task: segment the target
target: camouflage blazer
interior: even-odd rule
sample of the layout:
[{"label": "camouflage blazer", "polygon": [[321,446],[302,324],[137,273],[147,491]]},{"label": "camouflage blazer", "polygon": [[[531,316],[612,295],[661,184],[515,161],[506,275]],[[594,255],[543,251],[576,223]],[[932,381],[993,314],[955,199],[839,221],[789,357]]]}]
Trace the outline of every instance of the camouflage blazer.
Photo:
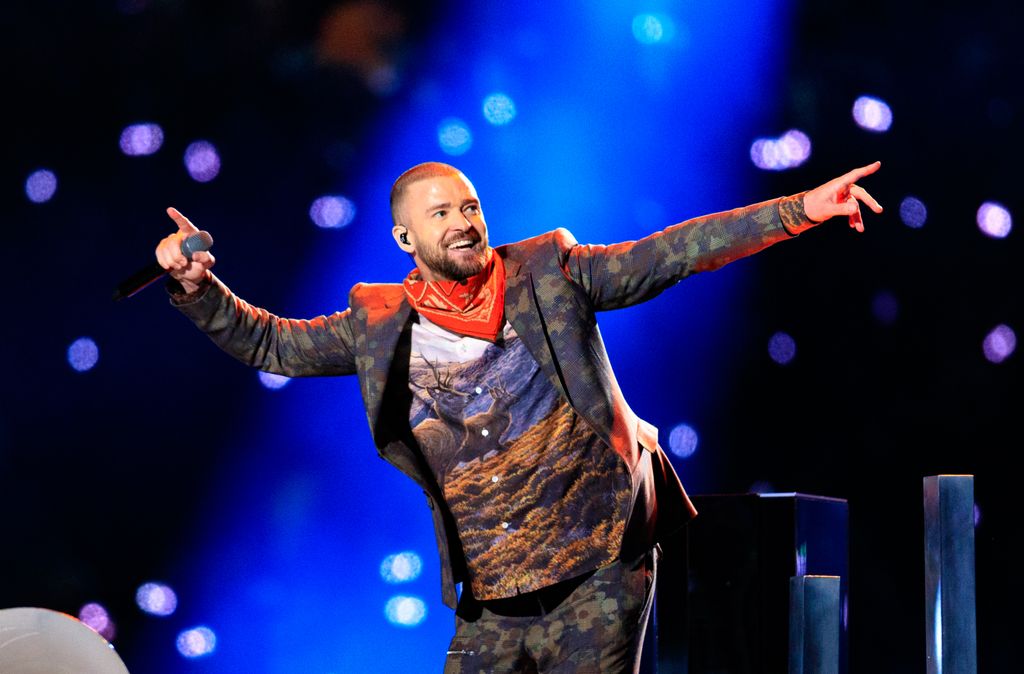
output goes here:
[{"label": "camouflage blazer", "polygon": [[[611,245],[579,245],[567,230],[560,229],[517,243],[497,247],[506,268],[505,315],[539,365],[570,405],[623,460],[632,476],[633,502],[646,509],[641,515],[656,541],[697,514],[658,441],[656,428],[639,418],[628,406],[618,386],[597,325],[596,312],[625,307],[648,300],[692,273],[712,270],[792,236],[809,226],[803,211],[801,194],[683,222],[639,240]],[[408,366],[412,310],[400,284],[356,284],[349,294],[349,309],[309,320],[281,319],[234,296],[221,282],[211,275],[211,281],[191,295],[173,295],[171,301],[221,348],[248,365],[290,377],[357,374],[373,439],[379,455],[415,481],[423,490],[431,509],[441,562],[442,592],[446,605],[455,608],[456,584],[466,577],[458,536],[442,495],[410,432]]]}]

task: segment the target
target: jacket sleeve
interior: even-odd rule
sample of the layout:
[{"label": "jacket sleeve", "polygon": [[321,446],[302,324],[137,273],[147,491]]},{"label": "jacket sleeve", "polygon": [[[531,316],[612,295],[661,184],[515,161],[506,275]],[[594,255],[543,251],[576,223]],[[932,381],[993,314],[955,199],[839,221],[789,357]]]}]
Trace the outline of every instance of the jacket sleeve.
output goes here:
[{"label": "jacket sleeve", "polygon": [[568,231],[559,229],[557,238],[563,254],[562,272],[584,288],[597,310],[617,309],[646,301],[693,273],[717,269],[737,259],[750,255],[778,242],[789,239],[816,224],[808,220],[803,209],[803,193],[793,196],[764,202],[743,208],[708,215],[682,222],[639,240],[609,245],[579,245]]},{"label": "jacket sleeve", "polygon": [[352,374],[356,372],[351,309],[307,320],[285,319],[253,306],[236,296],[211,273],[209,281],[193,294],[176,294],[170,284],[171,303],[196,324],[220,348],[243,363],[261,370],[290,377]]}]

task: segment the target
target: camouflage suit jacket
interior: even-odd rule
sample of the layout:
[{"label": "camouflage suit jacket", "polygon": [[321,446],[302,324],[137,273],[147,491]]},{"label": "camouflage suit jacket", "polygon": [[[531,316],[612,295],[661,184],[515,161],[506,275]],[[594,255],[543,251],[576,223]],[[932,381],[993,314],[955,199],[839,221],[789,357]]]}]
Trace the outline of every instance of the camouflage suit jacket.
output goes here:
[{"label": "camouflage suit jacket", "polygon": [[[639,418],[628,406],[618,386],[596,322],[596,312],[626,307],[650,299],[691,273],[712,270],[792,236],[810,226],[803,211],[801,194],[682,222],[640,240],[610,245],[579,245],[567,230],[560,229],[517,243],[497,247],[506,268],[505,316],[564,399],[624,461],[632,478],[633,502],[644,508],[643,518],[655,542],[697,514],[658,441],[656,428]],[[466,577],[459,540],[442,495],[410,432],[408,370],[411,308],[400,284],[357,284],[350,292],[348,310],[308,320],[283,319],[242,301],[211,275],[211,281],[191,295],[172,295],[172,302],[221,348],[248,365],[290,377],[357,374],[373,438],[379,455],[414,480],[423,489],[432,512],[441,564],[444,604],[454,608],[457,599],[455,585]]]}]

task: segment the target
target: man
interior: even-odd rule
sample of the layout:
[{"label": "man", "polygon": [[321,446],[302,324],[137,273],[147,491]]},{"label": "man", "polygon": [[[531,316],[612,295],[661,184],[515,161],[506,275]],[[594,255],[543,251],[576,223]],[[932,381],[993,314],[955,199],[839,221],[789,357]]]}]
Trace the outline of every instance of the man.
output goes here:
[{"label": "man", "polygon": [[348,310],[309,320],[280,319],[237,298],[212,275],[213,255],[201,251],[188,260],[180,253],[181,240],[198,230],[174,208],[167,211],[180,229],[160,242],[155,255],[172,276],[172,302],[226,351],[248,365],[289,376],[357,374],[377,452],[423,488],[434,517],[446,604],[456,609],[456,632],[448,651],[445,672],[636,672],[657,575],[658,542],[696,514],[657,438],[657,429],[633,414],[618,388],[596,324],[595,312],[644,302],[691,273],[715,269],[837,216],[846,216],[853,228],[863,232],[860,201],[879,214],[882,207],[855,182],[879,169],[878,161],[801,194],[684,222],[637,241],[608,246],[579,245],[564,228],[513,244],[491,248],[479,199],[471,182],[453,166],[437,163],[419,164],[401,175],[392,188],[393,239],[416,265],[402,284],[358,284],[351,290]]}]

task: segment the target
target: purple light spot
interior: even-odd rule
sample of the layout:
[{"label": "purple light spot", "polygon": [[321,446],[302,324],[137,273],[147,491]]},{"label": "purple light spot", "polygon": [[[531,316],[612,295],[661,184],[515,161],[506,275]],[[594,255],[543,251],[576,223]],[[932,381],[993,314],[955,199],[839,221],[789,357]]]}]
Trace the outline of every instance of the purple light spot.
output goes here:
[{"label": "purple light spot", "polygon": [[985,338],[983,342],[983,351],[985,356],[990,362],[998,364],[1002,362],[1010,356],[1014,352],[1016,345],[1016,337],[1014,332],[1008,325],[1000,324],[993,329]]},{"label": "purple light spot", "polygon": [[216,635],[209,627],[199,626],[181,632],[178,636],[176,643],[177,649],[183,657],[192,659],[209,655],[214,652],[216,645]]},{"label": "purple light spot", "polygon": [[781,365],[785,365],[791,362],[794,358],[796,354],[796,344],[794,339],[786,333],[781,331],[776,333],[769,339],[768,350],[769,354],[773,361]]},{"label": "purple light spot", "polygon": [[150,155],[159,150],[163,143],[164,135],[161,127],[153,123],[132,124],[123,130],[120,137],[119,144],[123,153],[129,156],[139,156]]},{"label": "purple light spot", "polygon": [[891,325],[897,320],[899,312],[899,305],[898,301],[894,295],[887,291],[881,291],[875,295],[872,304],[872,312],[877,321],[884,325]]},{"label": "purple light spot", "polygon": [[1010,212],[1001,204],[994,202],[986,202],[982,204],[977,213],[977,223],[982,232],[993,238],[1004,238],[1009,234],[1012,229],[1012,218]]},{"label": "purple light spot", "polygon": [[398,595],[388,600],[385,606],[385,616],[391,624],[402,627],[414,627],[420,624],[425,620],[427,612],[426,604],[418,597]]},{"label": "purple light spot", "polygon": [[927,219],[927,210],[923,202],[912,196],[906,196],[900,204],[899,212],[901,219],[905,225],[911,228],[921,228],[925,223]]},{"label": "purple light spot", "polygon": [[759,169],[779,171],[797,167],[805,163],[811,154],[811,139],[803,132],[796,129],[791,129],[778,138],[759,138],[752,143],[750,151],[751,160]]},{"label": "purple light spot", "polygon": [[887,131],[891,126],[893,120],[891,108],[883,100],[870,96],[862,96],[855,100],[853,108],[853,118],[860,127],[870,131],[879,133]]},{"label": "purple light spot", "polygon": [[111,641],[114,637],[116,633],[114,622],[111,619],[107,610],[101,605],[97,603],[86,603],[79,611],[79,620],[88,627],[104,637],[107,641]]},{"label": "purple light spot", "polygon": [[221,166],[220,158],[214,146],[206,141],[195,141],[186,148],[184,162],[187,170],[191,177],[198,182],[208,182],[214,179],[219,173]]},{"label": "purple light spot", "polygon": [[505,125],[511,122],[516,117],[516,108],[513,100],[505,94],[501,93],[494,93],[485,98],[483,104],[483,115],[488,122],[496,126]]},{"label": "purple light spot", "polygon": [[177,605],[177,598],[175,592],[166,584],[150,582],[140,586],[136,593],[136,602],[140,609],[149,614],[159,616],[169,616],[175,612]]},{"label": "purple light spot", "polygon": [[672,453],[682,458],[688,458],[695,453],[698,445],[699,438],[695,429],[685,423],[677,425],[670,433],[669,438],[669,448]]},{"label": "purple light spot", "polygon": [[442,150],[449,155],[458,156],[466,153],[472,145],[472,135],[468,126],[461,120],[454,118],[449,118],[442,121],[438,128],[438,141]]},{"label": "purple light spot", "polygon": [[288,384],[291,380],[289,377],[282,375],[261,371],[257,374],[261,384],[266,388],[270,390],[277,390],[282,388]]},{"label": "purple light spot", "polygon": [[973,508],[973,514],[974,526],[978,527],[980,524],[982,516],[980,507],[976,503]]},{"label": "purple light spot", "polygon": [[45,169],[40,169],[30,174],[25,183],[25,193],[29,200],[35,203],[44,203],[52,198],[57,188],[57,178],[53,172]]},{"label": "purple light spot", "polygon": [[72,368],[79,372],[84,372],[93,368],[98,361],[99,352],[98,347],[94,341],[87,337],[82,337],[74,341],[69,347],[67,351],[67,359]]},{"label": "purple light spot", "polygon": [[381,564],[380,573],[385,582],[392,584],[410,582],[418,578],[422,570],[422,561],[419,555],[414,552],[403,552],[386,556]]},{"label": "purple light spot", "polygon": [[309,215],[314,224],[322,228],[342,228],[351,223],[356,214],[356,208],[352,201],[342,196],[325,196],[315,199],[309,210]]}]

